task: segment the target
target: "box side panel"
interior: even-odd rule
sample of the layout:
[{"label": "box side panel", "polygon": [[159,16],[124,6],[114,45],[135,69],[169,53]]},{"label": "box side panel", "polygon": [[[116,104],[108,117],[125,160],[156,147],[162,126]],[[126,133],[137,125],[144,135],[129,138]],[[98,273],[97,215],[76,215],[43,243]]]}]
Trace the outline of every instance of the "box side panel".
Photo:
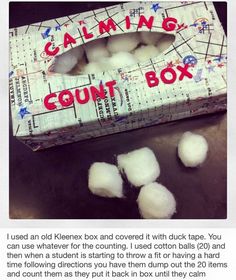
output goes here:
[{"label": "box side panel", "polygon": [[[106,126],[94,128],[96,124],[89,124],[89,127],[94,127],[93,129],[82,132],[80,127],[68,127],[64,129],[55,130],[50,133],[42,135],[38,135],[33,137],[18,137],[19,140],[35,151],[41,150],[47,148],[83,140],[88,139],[135,129],[159,124],[200,115],[212,113],[226,110],[227,106],[226,94],[222,94],[214,97],[202,98],[198,98],[194,100],[188,100],[184,103],[174,103],[150,110],[143,111],[142,114],[132,114],[122,118],[117,119],[116,121],[106,120]],[[172,110],[170,114],[170,106]]]}]

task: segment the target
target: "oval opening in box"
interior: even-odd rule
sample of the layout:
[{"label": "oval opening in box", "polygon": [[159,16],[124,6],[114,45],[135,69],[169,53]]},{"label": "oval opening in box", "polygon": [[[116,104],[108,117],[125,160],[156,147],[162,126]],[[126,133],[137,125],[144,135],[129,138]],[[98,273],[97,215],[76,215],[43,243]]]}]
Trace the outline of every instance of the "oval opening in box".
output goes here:
[{"label": "oval opening in box", "polygon": [[52,69],[53,72],[57,73],[74,75],[93,74],[125,67],[144,62],[150,59],[158,56],[168,49],[175,39],[176,36],[157,32],[148,32],[145,31],[141,32],[137,32],[115,35],[108,37],[94,40],[81,46],[76,47],[56,57]]}]

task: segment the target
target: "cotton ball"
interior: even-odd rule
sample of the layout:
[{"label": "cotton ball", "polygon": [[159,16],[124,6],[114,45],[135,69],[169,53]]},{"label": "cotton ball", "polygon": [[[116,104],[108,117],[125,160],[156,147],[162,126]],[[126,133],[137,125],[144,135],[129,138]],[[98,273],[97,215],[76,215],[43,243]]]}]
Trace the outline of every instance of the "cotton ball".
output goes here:
[{"label": "cotton ball", "polygon": [[133,151],[126,154],[122,154],[117,157],[118,165],[119,169],[123,171],[126,174],[127,178],[131,184],[137,187],[150,183],[156,180],[156,179],[160,174],[160,169],[159,164],[152,150],[146,147],[139,149]]},{"label": "cotton ball", "polygon": [[98,62],[101,57],[106,57],[110,56],[110,54],[106,48],[106,39],[102,38],[101,39],[97,39],[83,45],[84,48],[86,53],[87,58],[89,62]]},{"label": "cotton ball", "polygon": [[111,63],[111,58],[109,57],[102,57],[104,58],[100,58],[99,61],[100,66],[103,71],[106,71],[114,69],[114,65],[113,67]]},{"label": "cotton ball", "polygon": [[109,57],[110,55],[110,53],[108,51],[105,46],[97,45],[99,46],[96,46],[85,49],[87,58],[89,62],[97,62],[103,57]]},{"label": "cotton ball", "polygon": [[175,36],[171,35],[164,35],[158,42],[156,46],[157,46],[157,47],[160,52],[161,53],[168,49],[173,42],[174,42],[175,38]]},{"label": "cotton ball", "polygon": [[172,217],[172,216],[176,211],[176,202],[174,197],[172,193],[164,186],[158,183],[154,182],[147,185],[141,188],[137,201],[139,209],[141,216],[145,219],[168,219]]},{"label": "cotton ball", "polygon": [[136,58],[131,53],[127,52],[120,52],[115,54],[111,57],[109,62],[110,62],[112,69],[115,69],[124,67],[135,64],[138,62]]},{"label": "cotton ball", "polygon": [[150,45],[148,46],[142,46],[138,48],[134,51],[134,55],[139,62],[143,62],[149,60],[149,59],[157,56],[160,55],[160,51],[154,45]]},{"label": "cotton ball", "polygon": [[67,52],[63,54],[56,57],[54,63],[53,70],[54,72],[64,74],[70,71],[74,68],[77,63],[78,59],[76,55],[69,53],[71,52]]},{"label": "cotton ball", "polygon": [[148,32],[142,31],[144,32],[140,32],[140,34],[141,42],[147,45],[156,45],[157,42],[161,39],[163,35],[162,33],[154,32]]},{"label": "cotton ball", "polygon": [[96,48],[92,49],[92,48],[86,51],[87,58],[89,62],[98,62],[101,57],[109,57],[110,55],[110,54],[106,48],[102,47],[100,47]]},{"label": "cotton ball", "polygon": [[97,62],[91,62],[86,65],[85,66],[83,69],[83,73],[86,74],[93,74],[101,72],[103,72],[103,71],[100,64]]},{"label": "cotton ball", "polygon": [[207,156],[208,146],[208,144],[206,140],[203,136],[189,132],[185,132],[182,136],[178,144],[178,155],[182,162],[186,167],[195,167],[203,163],[205,160]]},{"label": "cotton ball", "polygon": [[135,49],[136,48],[140,41],[140,37],[138,33],[139,32],[134,33],[129,33],[118,35],[114,35],[108,38],[107,48],[111,53],[122,52],[129,52]]},{"label": "cotton ball", "polygon": [[123,197],[123,188],[122,186],[123,182],[120,174],[118,168],[114,165],[103,162],[96,162],[91,165],[89,172],[88,186],[91,192],[96,195],[104,197],[116,197],[120,198]]}]

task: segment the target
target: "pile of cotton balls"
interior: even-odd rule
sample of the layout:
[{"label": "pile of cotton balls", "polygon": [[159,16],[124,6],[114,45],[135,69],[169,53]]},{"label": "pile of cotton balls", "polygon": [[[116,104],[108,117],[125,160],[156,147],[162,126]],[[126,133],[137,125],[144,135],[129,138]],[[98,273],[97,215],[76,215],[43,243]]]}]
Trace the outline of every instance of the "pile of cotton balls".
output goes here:
[{"label": "pile of cotton balls", "polygon": [[77,75],[82,74],[90,74],[102,72],[113,69],[116,69],[132,65],[137,63],[146,61],[161,54],[166,49],[171,45],[174,40],[174,36],[155,32],[147,32],[143,31],[143,32],[128,33],[124,34],[110,36],[109,38],[103,38],[94,40],[81,46],[76,47],[56,57],[52,71],[57,73]]},{"label": "pile of cotton balls", "polygon": [[[125,175],[127,179],[134,187],[141,188],[137,200],[137,202],[141,216],[146,219],[166,219],[171,218],[176,211],[176,201],[173,194],[164,186],[162,184],[155,182],[160,174],[160,167],[156,156],[150,148],[145,147],[130,152],[126,154],[117,155],[117,164],[118,166],[103,162],[96,162],[92,164],[89,171],[88,187],[93,194],[104,197],[114,197],[123,198],[123,182],[121,174]],[[187,167],[195,167],[201,165],[207,157],[208,147],[206,139],[201,135],[190,132],[185,132],[182,136],[178,144],[178,155],[182,162]]]}]

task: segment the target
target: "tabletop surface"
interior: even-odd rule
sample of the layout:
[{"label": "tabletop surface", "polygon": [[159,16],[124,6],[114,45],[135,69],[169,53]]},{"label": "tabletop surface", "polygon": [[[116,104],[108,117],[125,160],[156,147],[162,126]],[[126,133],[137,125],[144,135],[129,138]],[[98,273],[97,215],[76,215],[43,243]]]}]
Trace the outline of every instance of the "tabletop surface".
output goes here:
[{"label": "tabletop surface", "polygon": [[[33,152],[14,137],[10,127],[10,167],[9,216],[13,219],[141,219],[136,201],[140,189],[132,187],[126,180],[124,184],[125,199],[102,198],[91,194],[88,189],[88,169],[93,162],[100,161],[116,164],[116,156],[145,146],[151,148],[156,155],[161,167],[161,174],[158,181],[167,187],[175,196],[177,203],[177,212],[172,218],[177,219],[225,219],[227,215],[227,165],[227,118],[226,113],[216,113],[130,131],[65,145],[38,152]],[[45,3],[18,3],[10,2],[10,27],[14,27],[62,16],[115,4],[115,2],[104,3]],[[209,146],[208,158],[200,168],[185,168],[177,157],[177,145],[182,133],[189,130],[206,136]],[[214,5],[226,32],[226,3],[221,2]]]}]

